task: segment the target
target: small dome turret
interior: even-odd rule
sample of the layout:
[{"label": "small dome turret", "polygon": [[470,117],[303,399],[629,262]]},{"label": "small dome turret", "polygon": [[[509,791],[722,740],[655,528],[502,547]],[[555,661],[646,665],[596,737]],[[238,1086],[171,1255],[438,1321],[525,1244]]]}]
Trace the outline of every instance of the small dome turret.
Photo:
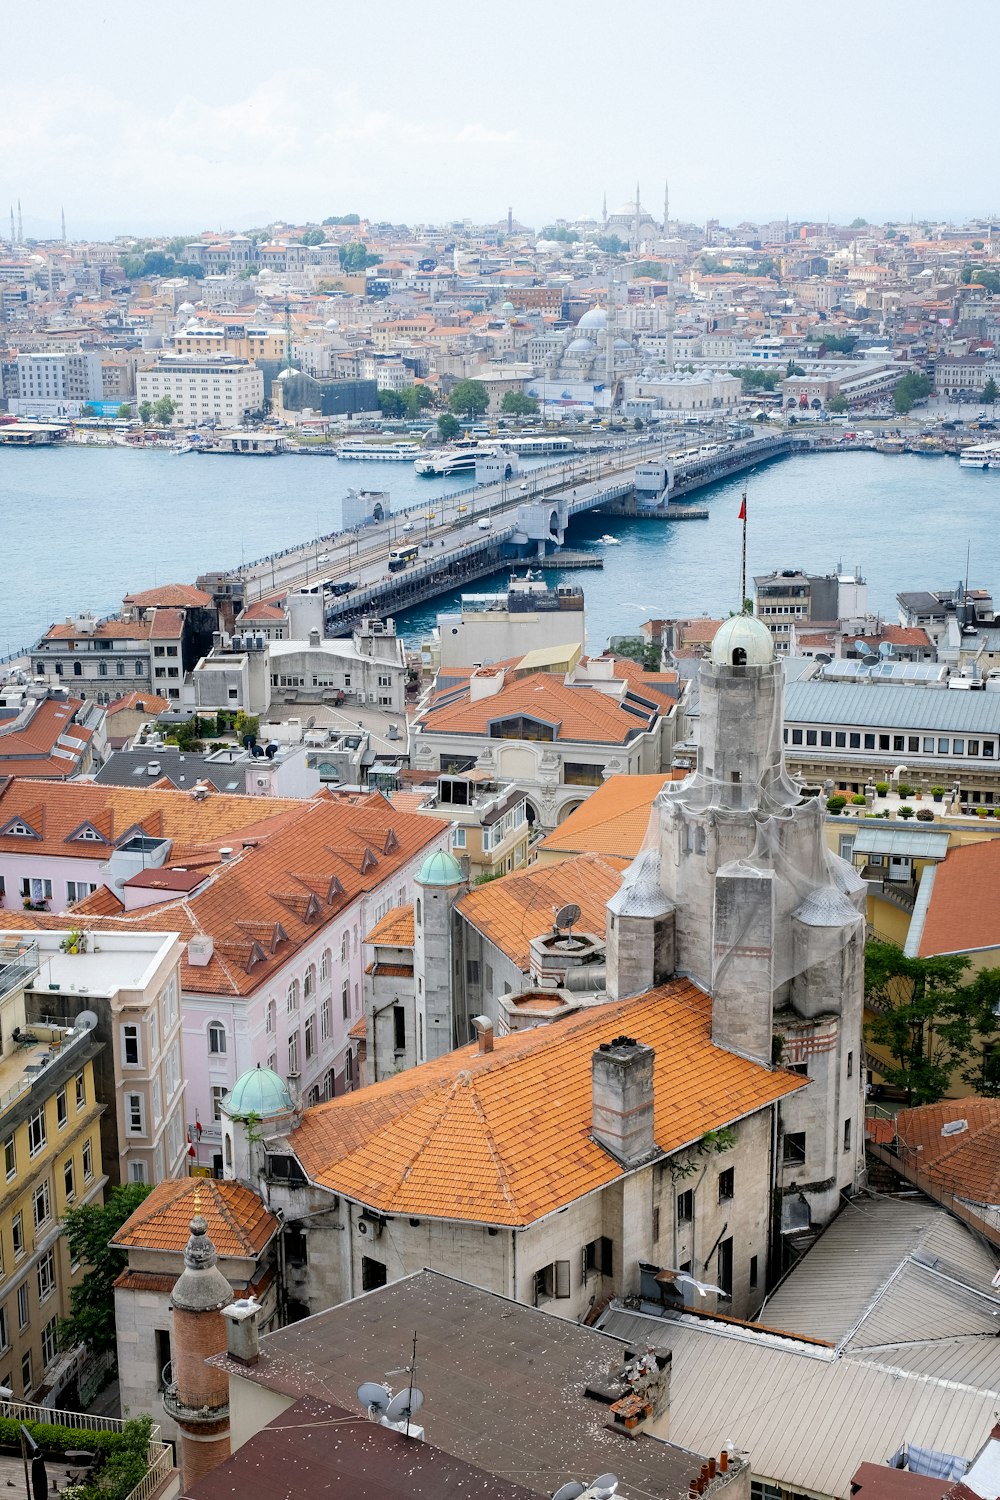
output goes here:
[{"label": "small dome turret", "polygon": [[773,639],[768,628],[754,616],[746,613],[740,613],[729,618],[720,628],[713,639],[711,651],[712,664],[726,666],[769,666],[775,659]]},{"label": "small dome turret", "polygon": [[457,859],[449,852],[442,850],[435,850],[426,857],[416,877],[416,883],[422,886],[448,887],[462,884],[465,879],[462,868]]},{"label": "small dome turret", "polygon": [[223,1101],[222,1108],[231,1118],[253,1115],[263,1120],[291,1112],[295,1107],[287,1085],[283,1079],[270,1069],[258,1066],[247,1071],[238,1078],[232,1089]]}]

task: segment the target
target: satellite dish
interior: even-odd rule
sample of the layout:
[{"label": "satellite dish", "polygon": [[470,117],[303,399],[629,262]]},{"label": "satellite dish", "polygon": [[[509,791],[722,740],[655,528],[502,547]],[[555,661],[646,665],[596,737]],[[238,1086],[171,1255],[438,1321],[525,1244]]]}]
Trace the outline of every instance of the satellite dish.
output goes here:
[{"label": "satellite dish", "polygon": [[817,652],[815,657],[816,662],[823,665],[831,664],[834,658],[830,653],[824,652]]},{"label": "satellite dish", "polygon": [[372,1382],[366,1382],[357,1389],[357,1398],[362,1407],[366,1409],[371,1416],[382,1416],[386,1414],[392,1400],[391,1394],[385,1386]]},{"label": "satellite dish", "polygon": [[98,1016],[93,1010],[83,1010],[76,1018],[74,1024],[74,1029],[81,1031],[90,1031],[96,1028],[98,1024]]},{"label": "satellite dish", "polygon": [[572,903],[563,906],[555,913],[554,926],[558,929],[571,929],[575,923],[580,920],[581,910],[577,904]]},{"label": "satellite dish", "polygon": [[869,644],[865,641],[861,639],[856,639],[854,645],[859,654],[863,656],[871,656],[875,654]]},{"label": "satellite dish", "polygon": [[417,1387],[407,1387],[392,1397],[385,1414],[388,1421],[395,1423],[405,1420],[409,1420],[418,1409],[423,1405],[424,1399],[423,1392]]},{"label": "satellite dish", "polygon": [[619,1481],[616,1475],[606,1473],[595,1480],[591,1488],[595,1495],[601,1500],[608,1500],[615,1494]]},{"label": "satellite dish", "polygon": [[885,659],[894,655],[894,648],[892,642],[883,641],[879,644],[878,651],[879,656]]},{"label": "satellite dish", "polygon": [[558,1489],[552,1497],[552,1500],[576,1500],[585,1492],[585,1486],[576,1480],[565,1484]]}]

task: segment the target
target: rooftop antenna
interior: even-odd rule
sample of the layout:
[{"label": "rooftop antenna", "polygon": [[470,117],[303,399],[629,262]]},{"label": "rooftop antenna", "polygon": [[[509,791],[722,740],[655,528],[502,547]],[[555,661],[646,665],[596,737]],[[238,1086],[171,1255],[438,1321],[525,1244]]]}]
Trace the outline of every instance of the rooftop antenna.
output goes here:
[{"label": "rooftop antenna", "polygon": [[567,934],[567,941],[571,943],[573,926],[580,920],[581,912],[579,905],[572,903],[560,907],[555,913],[553,921],[553,929],[558,938],[564,929]]}]

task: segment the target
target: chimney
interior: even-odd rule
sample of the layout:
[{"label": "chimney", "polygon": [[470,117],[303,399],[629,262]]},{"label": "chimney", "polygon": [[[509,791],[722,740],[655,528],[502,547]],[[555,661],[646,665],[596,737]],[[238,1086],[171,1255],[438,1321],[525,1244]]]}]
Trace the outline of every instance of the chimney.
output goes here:
[{"label": "chimney", "polygon": [[230,860],[233,855],[233,850],[232,846],[223,846],[219,848],[219,853],[220,861],[225,862]]},{"label": "chimney", "polygon": [[494,1028],[492,1020],[487,1015],[480,1015],[473,1018],[472,1022],[477,1034],[479,1055],[490,1053],[494,1050]]},{"label": "chimney", "polygon": [[320,644],[320,633],[318,629],[311,629],[309,632],[309,643],[310,647],[319,649]]},{"label": "chimney", "polygon": [[222,1310],[222,1315],[226,1321],[227,1354],[232,1359],[244,1365],[255,1365],[259,1358],[259,1339],[257,1321],[259,1306],[252,1297],[237,1299]]},{"label": "chimney", "polygon": [[622,1036],[601,1045],[592,1055],[592,1138],[626,1168],[637,1166],[655,1156],[653,1082],[654,1049],[629,1037]]},{"label": "chimney", "polygon": [[214,951],[214,939],[207,935],[200,935],[190,939],[187,945],[187,960],[190,966],[201,967],[207,966],[211,962]]},{"label": "chimney", "polygon": [[504,668],[483,668],[473,672],[469,680],[470,692],[470,702],[476,702],[499,693],[504,686],[505,676]]}]

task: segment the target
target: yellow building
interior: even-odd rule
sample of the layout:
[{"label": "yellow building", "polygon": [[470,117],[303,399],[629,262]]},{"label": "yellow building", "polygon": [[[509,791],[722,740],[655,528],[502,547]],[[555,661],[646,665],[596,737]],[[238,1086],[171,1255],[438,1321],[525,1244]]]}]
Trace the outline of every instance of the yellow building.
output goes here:
[{"label": "yellow building", "polygon": [[102,1045],[92,1030],[26,1025],[24,992],[39,971],[39,948],[29,935],[8,934],[0,946],[0,1134],[5,1182],[0,1204],[0,1384],[14,1391],[16,1399],[40,1401],[57,1394],[75,1376],[76,1356],[58,1353],[58,1324],[70,1312],[70,1288],[79,1277],[79,1266],[72,1265],[68,1245],[61,1233],[61,1222],[70,1206],[102,1201],[105,1182],[93,1062]]},{"label": "yellow building", "polygon": [[190,325],[174,334],[172,340],[173,352],[188,355],[226,354],[253,362],[258,359],[283,361],[285,357],[286,339],[284,330],[245,326],[218,326],[214,325]]}]

